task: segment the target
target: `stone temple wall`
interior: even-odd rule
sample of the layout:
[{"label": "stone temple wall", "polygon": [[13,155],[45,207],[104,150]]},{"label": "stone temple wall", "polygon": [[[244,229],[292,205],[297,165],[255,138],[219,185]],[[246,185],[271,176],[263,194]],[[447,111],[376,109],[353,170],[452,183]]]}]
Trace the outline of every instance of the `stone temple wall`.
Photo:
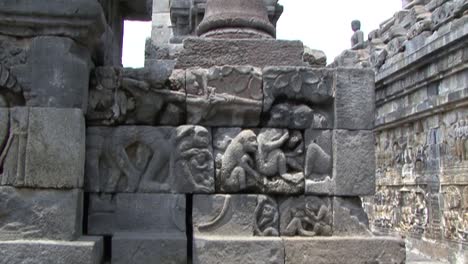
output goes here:
[{"label": "stone temple wall", "polygon": [[376,195],[368,200],[367,208],[374,231],[388,234],[395,232],[407,236],[407,244],[428,255],[455,263],[466,263],[468,259],[468,104],[468,1],[409,1],[405,8],[383,23],[379,29],[370,33],[366,49],[344,52],[334,63],[342,65],[373,68],[376,73],[376,113],[375,117],[376,153],[376,174],[377,184]]},{"label": "stone temple wall", "polygon": [[373,195],[375,191],[374,106],[374,71],[367,69],[327,68],[304,62],[304,47],[300,41],[276,41],[271,6],[278,7],[277,1],[249,0],[207,0],[204,15],[192,38],[184,38],[179,50],[166,57],[153,57],[140,69],[123,68],[120,64],[123,19],[148,19],[151,15],[150,1],[39,0],[1,0],[0,8],[0,264],[148,264],[152,263],[173,264],[197,263],[204,264],[401,263],[405,263],[405,245],[402,239],[372,235],[360,197]]}]

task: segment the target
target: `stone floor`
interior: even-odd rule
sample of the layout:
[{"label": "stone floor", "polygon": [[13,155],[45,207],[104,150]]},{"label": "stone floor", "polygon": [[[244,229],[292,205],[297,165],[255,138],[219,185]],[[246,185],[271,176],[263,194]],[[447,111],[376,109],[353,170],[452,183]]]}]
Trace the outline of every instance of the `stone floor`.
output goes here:
[{"label": "stone floor", "polygon": [[410,250],[412,251],[407,251],[407,264],[445,264],[450,262],[432,260],[428,257],[422,254],[416,250]]}]

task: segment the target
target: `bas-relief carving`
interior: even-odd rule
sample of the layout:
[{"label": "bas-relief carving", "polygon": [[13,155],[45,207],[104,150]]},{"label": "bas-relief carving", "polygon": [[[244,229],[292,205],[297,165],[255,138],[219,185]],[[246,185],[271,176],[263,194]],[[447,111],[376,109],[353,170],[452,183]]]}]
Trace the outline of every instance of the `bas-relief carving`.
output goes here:
[{"label": "bas-relief carving", "polygon": [[314,70],[309,68],[287,67],[269,67],[264,69],[263,76],[263,88],[264,96],[262,120],[264,120],[262,125],[269,127],[276,127],[296,129],[301,129],[316,128],[320,129],[327,128],[333,128],[333,99],[334,95],[333,88],[334,72],[331,70]]},{"label": "bas-relief carving", "polygon": [[112,125],[127,124],[150,125],[178,125],[185,122],[185,72],[175,71],[169,76],[152,76],[151,71],[157,71],[159,68],[137,69],[126,69],[110,67],[100,67],[95,69],[92,75],[88,107],[87,120],[90,125]]},{"label": "bas-relief carving", "polygon": [[316,130],[310,129],[305,132],[306,149],[305,160],[305,177],[307,186],[317,184],[324,184],[329,186],[323,186],[323,193],[331,192],[333,187],[332,180],[332,130]]},{"label": "bas-relief carving", "polygon": [[262,75],[259,69],[246,66],[225,66],[223,67],[215,67],[208,69],[190,69],[186,71],[187,89],[187,121],[191,124],[196,124],[218,126],[256,126],[259,124],[263,98],[262,89]]},{"label": "bas-relief carving", "polygon": [[332,236],[332,207],[330,198],[324,197],[322,198],[314,196],[302,196],[298,197],[285,198],[279,202],[279,208],[281,216],[280,225],[280,232],[282,236],[305,236],[309,237],[318,236]]},{"label": "bas-relief carving", "polygon": [[211,147],[211,135],[207,129],[197,126],[182,126],[177,128],[167,127],[123,127],[107,128],[100,127],[88,129],[87,144],[87,154],[86,171],[87,187],[89,191],[116,192],[175,192],[179,191],[186,192],[210,192],[214,190],[214,165]]},{"label": "bas-relief carving", "polygon": [[466,196],[468,195],[468,187],[464,186],[443,186],[441,191],[444,199],[444,205],[443,220],[444,234],[445,238],[452,240],[457,240],[468,241],[468,207],[467,200]]},{"label": "bas-relief carving", "polygon": [[26,51],[24,47],[18,43],[18,45],[12,44],[15,43],[7,38],[6,39],[0,38],[0,107],[9,107],[17,105],[24,105],[24,100],[23,90],[11,68],[16,67],[20,65],[24,65],[27,61]]},{"label": "bas-relief carving", "polygon": [[279,236],[279,231],[278,229],[279,225],[279,215],[278,206],[276,202],[273,198],[263,195],[259,195],[257,198],[257,205],[255,209],[254,230],[254,235],[259,236]]},{"label": "bas-relief carving", "polygon": [[250,191],[272,193],[301,193],[304,189],[303,158],[304,148],[304,141],[302,133],[298,131],[282,129],[268,129],[244,130],[233,128],[227,128],[214,130],[214,143],[216,159],[217,177],[217,190],[230,193],[234,192],[246,192]]}]

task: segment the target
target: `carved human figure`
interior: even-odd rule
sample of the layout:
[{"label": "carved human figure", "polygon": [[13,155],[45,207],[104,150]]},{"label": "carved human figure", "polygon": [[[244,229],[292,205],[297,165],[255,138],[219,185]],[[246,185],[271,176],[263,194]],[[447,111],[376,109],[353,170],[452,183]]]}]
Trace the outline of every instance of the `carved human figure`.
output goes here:
[{"label": "carved human figure", "polygon": [[291,133],[291,135],[285,145],[285,153],[287,164],[288,166],[296,171],[303,171],[304,167],[302,164],[303,163],[304,141],[301,131],[296,130]]},{"label": "carved human figure", "polygon": [[364,49],[365,47],[364,38],[364,34],[362,30],[361,32],[361,22],[358,20],[353,20],[351,23],[352,31],[353,29],[354,33],[351,39],[351,49],[354,50]]},{"label": "carved human figure", "polygon": [[466,122],[464,119],[460,119],[462,120],[459,120],[455,127],[454,131],[455,141],[455,147],[456,155],[460,162],[466,160],[465,142],[467,138],[468,135],[466,126]]},{"label": "carved human figure", "polygon": [[279,218],[279,214],[276,202],[272,198],[263,195],[259,195],[257,199],[257,206],[255,211],[254,234],[258,236],[279,236],[278,228]]},{"label": "carved human figure", "polygon": [[223,191],[234,192],[244,190],[248,187],[247,177],[253,177],[258,182],[262,184],[263,180],[259,174],[254,169],[254,156],[257,151],[258,144],[257,141],[257,137],[252,130],[244,130],[235,137],[227,147],[222,159],[220,173],[220,187]]},{"label": "carved human figure", "polygon": [[285,229],[283,233],[287,236],[293,236],[297,235],[302,236],[311,236],[322,235],[326,236],[331,235],[331,228],[330,224],[331,216],[330,208],[323,203],[319,198],[312,199],[311,196],[309,200],[308,198],[303,205],[295,207],[290,209],[290,220]]}]

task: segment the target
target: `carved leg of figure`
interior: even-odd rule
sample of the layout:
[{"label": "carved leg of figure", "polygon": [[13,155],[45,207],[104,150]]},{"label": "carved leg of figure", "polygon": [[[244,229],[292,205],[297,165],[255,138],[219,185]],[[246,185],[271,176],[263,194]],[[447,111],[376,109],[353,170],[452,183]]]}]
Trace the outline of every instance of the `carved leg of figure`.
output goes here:
[{"label": "carved leg of figure", "polygon": [[302,229],[302,224],[300,219],[296,217],[292,219],[291,219],[290,223],[287,226],[285,230],[285,235],[290,236],[294,236],[299,233],[300,235],[300,231],[298,230]]},{"label": "carved leg of figure", "polygon": [[302,226],[302,224],[301,224],[299,229],[298,230],[299,235],[304,236],[306,236],[311,237],[316,235],[317,233],[313,231],[309,231],[304,229]]},{"label": "carved leg of figure", "polygon": [[230,176],[227,180],[226,185],[226,189],[229,191],[236,191],[245,190],[247,186],[246,175],[245,171],[242,167],[238,166],[232,171]]},{"label": "carved leg of figure", "polygon": [[127,186],[126,191],[130,192],[134,192],[136,191],[138,187],[138,183],[140,179],[141,172],[134,167],[129,158],[125,150],[126,149],[120,148],[116,154],[116,163],[120,170],[124,173],[127,178]]},{"label": "carved leg of figure", "polygon": [[[170,191],[170,185],[167,183],[165,183],[167,176],[165,173],[161,173],[165,166],[169,164],[169,155],[164,155],[167,153],[160,153],[159,154],[157,150],[153,152],[153,156],[150,161],[147,168],[142,177],[140,182],[139,189],[150,191]],[[159,177],[154,178],[158,175]]]},{"label": "carved leg of figure", "polygon": [[270,227],[268,228],[266,228],[262,233],[263,236],[277,236],[279,235],[278,230],[274,229],[276,228]]}]

